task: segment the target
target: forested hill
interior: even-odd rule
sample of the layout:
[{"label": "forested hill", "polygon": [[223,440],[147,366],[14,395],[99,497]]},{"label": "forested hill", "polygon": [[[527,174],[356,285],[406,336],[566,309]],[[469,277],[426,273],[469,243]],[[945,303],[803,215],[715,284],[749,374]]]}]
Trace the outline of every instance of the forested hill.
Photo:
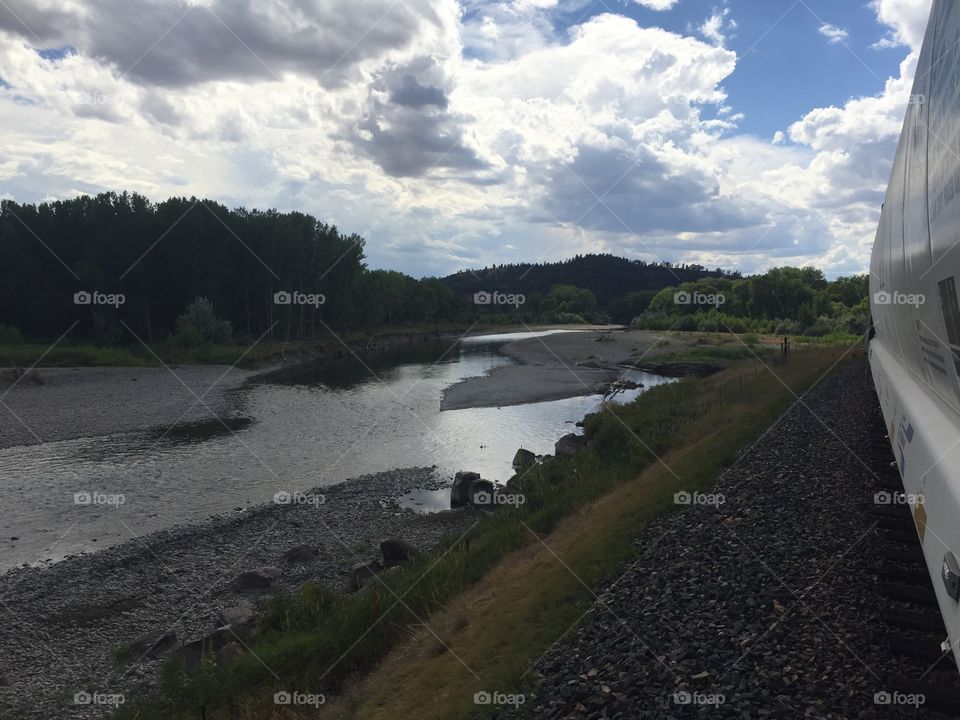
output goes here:
[{"label": "forested hill", "polygon": [[740,273],[729,273],[719,269],[712,271],[698,265],[672,265],[668,263],[653,264],[638,260],[631,260],[607,254],[586,254],[558,262],[533,264],[527,263],[498,265],[478,270],[465,270],[442,279],[459,295],[468,295],[481,291],[495,291],[527,294],[539,293],[546,296],[555,285],[568,285],[590,290],[600,305],[604,306],[629,293],[641,291],[659,291],[665,288],[710,277],[740,278]]}]

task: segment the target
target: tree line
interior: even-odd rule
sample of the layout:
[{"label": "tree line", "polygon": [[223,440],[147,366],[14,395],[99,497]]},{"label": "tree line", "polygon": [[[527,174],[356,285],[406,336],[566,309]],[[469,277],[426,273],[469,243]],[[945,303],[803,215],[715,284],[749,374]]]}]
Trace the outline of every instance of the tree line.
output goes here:
[{"label": "tree line", "polygon": [[563,262],[510,264],[460,272],[447,277],[417,279],[396,271],[367,268],[364,239],[303,213],[233,209],[209,200],[179,197],[155,203],[142,196],[124,191],[35,204],[0,202],[0,343],[55,339],[72,327],[69,337],[107,344],[177,340],[187,345],[204,342],[309,339],[325,333],[396,327],[538,322],[637,322],[646,326],[668,325],[679,315],[685,324],[700,327],[703,311],[671,305],[676,288],[722,289],[730,298],[721,311],[739,320],[785,318],[807,327],[823,317],[842,318],[866,297],[865,282],[827,283],[817,271],[785,269],[754,278],[695,265],[644,262],[602,254],[579,255]]},{"label": "tree line", "polygon": [[75,321],[72,336],[104,342],[132,342],[131,332],[150,344],[176,334],[183,315],[211,310],[228,325],[233,338],[256,338],[266,333],[273,339],[310,338],[328,328],[338,331],[393,325],[453,321],[467,303],[457,303],[451,288],[436,278],[417,280],[398,272],[368,269],[364,261],[364,240],[304,213],[232,209],[205,199],[172,198],[155,204],[138,194],[107,193],[33,205],[2,201],[0,214],[0,323],[28,338],[57,338]]}]

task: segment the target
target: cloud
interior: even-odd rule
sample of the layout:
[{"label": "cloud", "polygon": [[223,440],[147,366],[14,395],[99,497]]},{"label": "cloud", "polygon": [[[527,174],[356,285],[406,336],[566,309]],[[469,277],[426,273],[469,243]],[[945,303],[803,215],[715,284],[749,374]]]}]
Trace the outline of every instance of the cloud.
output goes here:
[{"label": "cloud", "polygon": [[676,5],[678,4],[679,0],[634,0],[635,3],[655,11],[664,11],[672,9]]},{"label": "cloud", "polygon": [[931,10],[932,0],[871,0],[870,4],[875,12],[880,23],[889,27],[889,33],[875,45],[881,47],[890,47],[905,46],[914,50],[919,49],[925,34]]},{"label": "cloud", "polygon": [[713,12],[698,29],[701,34],[714,44],[721,47],[725,45],[728,39],[728,34],[733,31],[738,27],[736,22],[730,17],[731,11],[729,7],[715,8]]},{"label": "cloud", "polygon": [[[356,14],[353,0],[239,0],[187,5],[181,0],[124,3],[114,0],[9,2],[22,24],[0,2],[0,92],[6,142],[0,177],[24,201],[127,188],[158,199],[173,195],[210,195],[228,204],[302,210],[366,236],[372,265],[442,274],[467,265],[561,257],[584,251],[611,251],[642,259],[697,262],[752,271],[787,262],[845,269],[865,269],[914,70],[929,1],[877,0],[873,8],[896,42],[907,45],[901,70],[878,95],[811,110],[771,138],[745,135],[738,130],[743,108],[733,107],[724,90],[739,60],[724,44],[736,26],[725,3],[684,37],[608,11],[565,26],[557,17],[582,3],[551,0],[411,0],[399,8],[373,0]],[[178,11],[188,13],[165,34],[162,20],[176,21]],[[647,2],[648,7],[668,11],[676,2]]]},{"label": "cloud", "polygon": [[346,82],[362,64],[408,47],[414,39],[445,30],[449,20],[428,0],[410,0],[399,4],[391,0],[366,0],[362,3],[322,2],[287,3],[280,0],[212,0],[201,5],[180,0],[132,3],[127,0],[88,0],[82,6],[45,0],[12,0],[0,10],[0,28],[32,43],[39,41],[70,46],[113,67],[115,71],[143,85],[181,87],[214,81],[276,79],[288,72],[309,76],[329,86]]},{"label": "cloud", "polygon": [[842,28],[826,23],[825,23],[819,27],[819,33],[826,37],[831,44],[837,44],[845,42],[848,39],[849,35],[848,31]]}]

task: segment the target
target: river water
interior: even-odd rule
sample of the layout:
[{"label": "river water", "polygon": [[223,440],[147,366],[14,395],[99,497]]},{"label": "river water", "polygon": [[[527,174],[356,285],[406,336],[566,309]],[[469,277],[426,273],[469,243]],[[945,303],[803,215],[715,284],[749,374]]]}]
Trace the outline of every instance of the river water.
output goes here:
[{"label": "river water", "polygon": [[[0,450],[0,502],[3,506],[0,569],[101,549],[152,531],[271,501],[275,493],[304,491],[370,473],[415,466],[436,466],[441,477],[450,478],[459,470],[472,470],[493,481],[509,479],[513,454],[521,446],[538,454],[551,453],[558,437],[577,430],[574,423],[600,407],[599,395],[508,407],[439,411],[443,390],[457,381],[514,361],[498,352],[504,342],[545,333],[517,333],[420,343],[367,357],[290,370],[268,381],[254,380],[239,387],[236,402],[247,420],[230,421],[230,430],[217,422],[123,433]],[[449,492],[426,490],[401,498],[402,503],[422,511],[444,508]],[[669,380],[637,371],[626,376],[649,387]],[[88,505],[63,501],[80,487],[93,494]],[[635,398],[639,390],[620,395],[620,402]]]}]

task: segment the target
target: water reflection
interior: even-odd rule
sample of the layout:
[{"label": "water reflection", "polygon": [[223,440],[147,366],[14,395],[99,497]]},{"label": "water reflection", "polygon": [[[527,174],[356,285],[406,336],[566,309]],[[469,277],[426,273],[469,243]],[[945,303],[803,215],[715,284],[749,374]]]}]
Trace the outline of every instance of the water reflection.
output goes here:
[{"label": "water reflection", "polygon": [[[497,353],[498,347],[518,334],[463,340],[452,339],[416,344],[357,360],[349,358],[314,367],[293,369],[240,388],[243,417],[195,424],[0,450],[0,501],[8,510],[0,520],[0,536],[17,540],[0,540],[2,566],[100,548],[158,529],[269,501],[278,490],[303,490],[393,468],[436,465],[441,476],[451,478],[458,470],[473,470],[492,480],[504,481],[510,477],[512,457],[520,445],[538,454],[551,453],[558,437],[575,429],[574,423],[599,407],[600,397],[592,396],[509,407],[438,411],[445,387],[514,361]],[[83,491],[124,495],[125,503],[117,506],[75,505],[74,494]],[[629,377],[650,387],[665,380],[638,372]],[[437,494],[420,496],[418,508],[436,509]],[[617,401],[630,401],[639,391],[618,394]]]}]

